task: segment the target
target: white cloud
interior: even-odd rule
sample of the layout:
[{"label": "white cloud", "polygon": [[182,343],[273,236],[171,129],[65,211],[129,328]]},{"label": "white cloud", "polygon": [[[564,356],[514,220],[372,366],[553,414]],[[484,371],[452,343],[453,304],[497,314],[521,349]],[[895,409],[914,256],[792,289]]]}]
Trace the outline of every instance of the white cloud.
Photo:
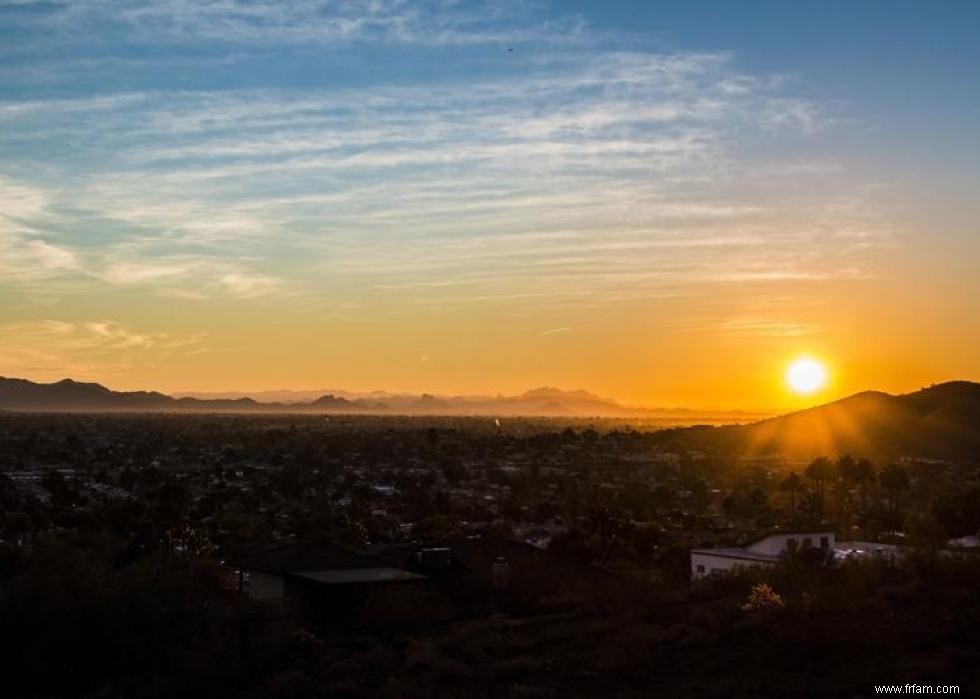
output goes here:
[{"label": "white cloud", "polygon": [[[0,195],[12,202],[0,220],[0,283],[25,283],[54,275],[80,275],[87,283],[146,290],[178,299],[277,297],[285,294],[340,303],[379,297],[396,310],[445,302],[449,289],[466,289],[452,303],[554,304],[659,297],[670,290],[707,284],[848,278],[872,274],[870,253],[889,240],[888,227],[854,192],[845,191],[838,165],[795,155],[792,163],[765,161],[744,143],[802,142],[834,122],[819,106],[795,96],[780,77],[745,73],[729,53],[654,53],[604,48],[601,38],[572,18],[557,27],[509,4],[208,0],[99,2],[78,0],[41,15],[58,31],[74,20],[88,27],[114,10],[105,32],[124,31],[139,40],[256,42],[309,41],[483,44],[537,35],[550,37],[515,69],[482,66],[481,78],[465,81],[447,71],[422,84],[351,84],[346,87],[188,91],[142,89],[129,93],[0,102],[0,171],[16,173],[20,184],[0,179]],[[571,52],[558,45],[569,36],[582,44]]]},{"label": "white cloud", "polygon": [[78,269],[79,263],[75,255],[63,246],[48,242],[40,237],[43,233],[38,222],[45,219],[49,198],[43,189],[12,181],[8,178],[0,177],[0,281],[27,283],[48,279],[61,273]]},{"label": "white cloud", "polygon": [[[530,4],[473,1],[465,3],[394,0],[173,0],[73,0],[61,2],[0,2],[0,10],[35,5],[38,9],[31,18],[31,26],[39,26],[70,40],[75,32],[96,29],[109,34],[119,32],[132,41],[179,44],[209,40],[231,44],[250,43],[337,45],[357,42],[438,45],[518,44],[533,41],[570,41],[583,36],[582,22],[573,16],[556,21],[539,18]],[[23,21],[21,15],[10,13],[7,21]]]},{"label": "white cloud", "polygon": [[31,220],[41,215],[47,203],[47,197],[41,188],[29,186],[0,176],[0,201],[2,205],[0,209],[0,232],[13,229],[19,221]]},{"label": "white cloud", "polygon": [[55,246],[40,240],[31,240],[23,244],[24,257],[45,270],[78,269],[78,262],[74,253],[61,247]]},{"label": "white cloud", "polygon": [[111,374],[124,374],[132,368],[142,368],[170,358],[209,351],[203,334],[175,335],[168,333],[137,331],[121,323],[105,320],[75,322],[50,319],[0,324],[0,367],[5,375],[30,377],[41,380],[54,380],[68,376],[79,379],[94,379]]},{"label": "white cloud", "polygon": [[543,338],[566,333],[570,332],[573,329],[570,327],[560,327],[546,330],[540,333],[538,337]]},{"label": "white cloud", "polygon": [[254,298],[278,291],[281,287],[280,281],[270,276],[250,271],[247,267],[234,261],[215,258],[195,258],[187,256],[168,258],[155,257],[142,259],[130,253],[114,256],[97,276],[110,284],[125,286],[148,286],[156,289],[166,296],[188,300],[202,300],[215,293],[238,298]]}]

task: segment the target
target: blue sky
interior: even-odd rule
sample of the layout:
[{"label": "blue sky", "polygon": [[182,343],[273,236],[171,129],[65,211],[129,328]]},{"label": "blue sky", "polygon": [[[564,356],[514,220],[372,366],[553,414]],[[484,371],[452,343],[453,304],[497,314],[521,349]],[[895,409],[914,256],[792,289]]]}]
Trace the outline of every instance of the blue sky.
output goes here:
[{"label": "blue sky", "polygon": [[[932,282],[925,294],[956,293],[973,310],[980,110],[978,2],[441,2],[286,0],[0,0],[0,336],[8,342],[0,373],[50,377],[65,373],[161,388],[242,387],[238,367],[246,331],[273,315],[283,336],[298,340],[312,324],[323,330],[313,341],[321,357],[363,356],[349,381],[388,388],[505,389],[536,381],[597,388],[635,400],[686,399],[686,385],[674,381],[686,343],[720,343],[742,353],[754,346],[765,362],[805,345],[835,351],[860,318],[833,319],[840,293],[854,294],[856,313],[915,274]],[[616,336],[660,347],[651,354],[631,350],[630,361],[658,365],[642,386],[596,367],[595,357],[618,348]],[[931,364],[921,346],[897,364],[917,377],[974,370],[953,350]],[[313,360],[261,381],[265,387],[297,386],[318,365]],[[505,346],[500,363],[479,358],[481,333]],[[763,370],[746,360],[744,385],[729,381],[734,403]],[[914,330],[894,318],[882,332],[904,339]],[[267,348],[252,359],[280,365],[283,358]],[[968,322],[948,343],[961,343],[977,329]],[[333,348],[325,336],[362,336]],[[863,348],[850,359],[855,367],[870,363]],[[630,316],[650,319],[639,337]],[[466,372],[483,366],[484,385]]]}]

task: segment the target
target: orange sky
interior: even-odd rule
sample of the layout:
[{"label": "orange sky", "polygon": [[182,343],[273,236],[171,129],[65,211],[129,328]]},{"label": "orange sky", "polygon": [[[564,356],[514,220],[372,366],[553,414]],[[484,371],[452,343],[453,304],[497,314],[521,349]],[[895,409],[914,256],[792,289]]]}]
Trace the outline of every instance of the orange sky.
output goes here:
[{"label": "orange sky", "polygon": [[[502,300],[455,308],[406,308],[394,298],[380,299],[376,305],[327,314],[296,299],[261,298],[245,301],[106,298],[105,304],[116,304],[121,322],[22,321],[4,344],[5,374],[51,381],[65,376],[100,381],[116,389],[239,390],[327,388],[452,393],[512,394],[540,385],[587,389],[631,405],[707,407],[782,410],[796,408],[869,388],[898,392],[912,390],[935,381],[980,376],[976,355],[968,350],[977,332],[976,321],[958,322],[955,311],[941,303],[955,283],[906,290],[898,280],[874,277],[854,280],[709,284],[679,297],[531,307],[522,300]],[[804,399],[789,392],[783,378],[788,362],[800,355],[812,355],[827,363],[831,381],[825,390]]]},{"label": "orange sky", "polygon": [[[103,3],[53,4],[32,13],[0,10],[16,30],[0,37],[0,63],[18,66],[0,74],[0,374],[47,381],[70,377],[124,389],[227,391],[322,388],[511,395],[541,385],[586,389],[630,405],[786,410],[872,388],[899,393],[949,379],[980,379],[980,209],[974,81],[935,43],[908,74],[895,75],[888,36],[852,60],[853,71],[830,69],[839,59],[815,44],[808,56],[767,51],[769,12],[753,43],[722,33],[711,44],[668,45],[654,39],[662,25],[621,27],[614,16],[565,16],[561,5],[431,4],[342,3],[311,25],[303,3],[230,2],[170,15],[166,5],[103,18]],[[805,353],[825,360],[832,380],[821,394],[800,398],[782,380],[789,361]],[[258,11],[276,21],[255,26],[243,19]],[[910,32],[923,30],[917,16],[901,19]]]}]

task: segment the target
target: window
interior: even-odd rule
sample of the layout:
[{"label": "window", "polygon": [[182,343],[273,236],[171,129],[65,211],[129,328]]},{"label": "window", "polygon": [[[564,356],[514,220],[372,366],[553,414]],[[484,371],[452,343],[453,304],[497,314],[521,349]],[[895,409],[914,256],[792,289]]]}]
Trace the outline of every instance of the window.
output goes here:
[{"label": "window", "polygon": [[813,543],[811,537],[805,537],[803,540],[803,548],[806,549],[812,548]]},{"label": "window", "polygon": [[705,572],[705,566],[700,564],[696,566],[697,573],[700,574],[704,574]]},{"label": "window", "polygon": [[823,549],[828,549],[829,547],[829,537],[824,536],[820,536],[820,547]]},{"label": "window", "polygon": [[788,538],[786,542],[786,550],[790,553],[795,553],[798,547],[797,542],[795,538]]}]

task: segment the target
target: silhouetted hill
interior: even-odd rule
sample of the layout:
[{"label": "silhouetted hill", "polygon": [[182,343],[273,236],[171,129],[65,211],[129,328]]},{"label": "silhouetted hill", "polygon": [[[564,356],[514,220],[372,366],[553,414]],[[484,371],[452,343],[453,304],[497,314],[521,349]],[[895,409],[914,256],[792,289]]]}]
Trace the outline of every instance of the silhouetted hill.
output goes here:
[{"label": "silhouetted hill", "polygon": [[563,390],[551,387],[542,387],[526,391],[518,396],[497,398],[501,408],[519,413],[547,415],[627,415],[635,412],[609,399],[601,397],[584,390]]},{"label": "silhouetted hill", "polygon": [[582,401],[590,403],[600,403],[612,405],[617,405],[612,400],[598,396],[588,391],[582,390],[563,390],[551,387],[541,387],[526,391],[522,394],[514,399],[520,401],[564,400],[569,401]]},{"label": "silhouetted hill", "polygon": [[352,400],[344,397],[331,394],[326,394],[308,403],[259,403],[258,406],[263,407],[273,406],[277,409],[288,410],[293,410],[297,409],[304,410],[357,413],[364,412],[384,412],[388,407],[381,402],[357,399]]},{"label": "silhouetted hill", "polygon": [[538,388],[513,396],[444,396],[428,394],[353,393],[340,391],[318,392],[277,391],[258,394],[264,401],[243,393],[166,395],[158,392],[116,392],[94,383],[82,383],[67,379],[52,384],[41,384],[27,380],[0,377],[0,410],[54,412],[118,411],[249,412],[294,412],[405,415],[476,415],[502,417],[586,417],[648,420],[662,426],[690,424],[702,422],[714,424],[740,422],[759,414],[720,410],[698,411],[675,408],[648,408],[627,406],[583,390],[565,390],[548,387]]},{"label": "silhouetted hill", "polygon": [[430,394],[425,393],[413,401],[407,406],[410,412],[439,413],[450,412],[452,407],[449,401],[440,398]]},{"label": "silhouetted hill", "polygon": [[175,407],[183,409],[198,410],[206,410],[210,409],[221,410],[239,410],[262,409],[272,404],[262,404],[248,397],[225,400],[202,400],[191,398],[184,398],[174,399]]},{"label": "silhouetted hill", "polygon": [[349,408],[353,406],[352,402],[344,398],[331,395],[323,395],[309,404],[312,407],[331,408]]},{"label": "silhouetted hill", "polygon": [[108,410],[119,409],[144,410],[165,409],[175,402],[173,398],[157,392],[114,392],[98,384],[77,382],[70,379],[66,379],[50,384],[39,384],[21,379],[0,378],[0,407],[10,410],[41,410],[48,411],[71,410]]},{"label": "silhouetted hill", "polygon": [[707,430],[683,430],[674,434],[675,438],[690,445],[701,445],[748,453],[780,453],[792,456],[807,457],[848,453],[871,456],[972,457],[980,455],[980,383],[957,381],[932,386],[913,393],[895,396],[881,392],[867,391],[821,406],[746,425],[721,427]]},{"label": "silhouetted hill", "polygon": [[230,399],[201,399],[190,397],[175,398],[158,392],[117,392],[95,383],[84,383],[66,379],[50,384],[35,383],[27,380],[0,377],[0,409],[20,411],[62,412],[131,411],[224,411],[233,412],[302,410],[355,412],[363,408],[360,403],[327,395],[309,403],[294,405],[278,403],[260,403],[249,397]]},{"label": "silhouetted hill", "polygon": [[65,379],[51,384],[36,383],[22,379],[11,379],[0,377],[0,409],[49,412],[124,411],[213,410],[240,411],[271,408],[276,406],[258,403],[250,398],[242,398],[234,400],[199,400],[195,398],[176,398],[154,391],[112,391],[102,385]]}]

